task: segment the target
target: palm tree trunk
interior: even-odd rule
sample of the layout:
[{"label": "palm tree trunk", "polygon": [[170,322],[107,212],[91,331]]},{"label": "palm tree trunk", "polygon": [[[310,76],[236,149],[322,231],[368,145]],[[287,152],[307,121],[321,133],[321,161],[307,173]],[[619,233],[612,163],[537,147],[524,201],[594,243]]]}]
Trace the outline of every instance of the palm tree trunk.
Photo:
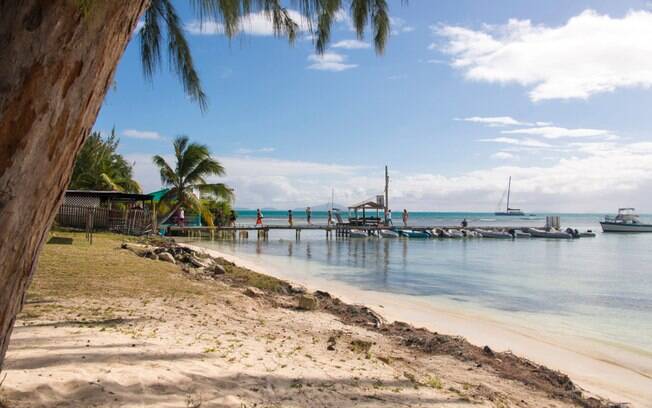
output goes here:
[{"label": "palm tree trunk", "polygon": [[26,291],[36,267],[39,253],[69,181],[74,160],[93,124],[106,93],[112,83],[113,74],[148,0],[119,0],[84,2],[77,0],[0,0],[0,365],[1,369],[16,316],[22,306]]}]

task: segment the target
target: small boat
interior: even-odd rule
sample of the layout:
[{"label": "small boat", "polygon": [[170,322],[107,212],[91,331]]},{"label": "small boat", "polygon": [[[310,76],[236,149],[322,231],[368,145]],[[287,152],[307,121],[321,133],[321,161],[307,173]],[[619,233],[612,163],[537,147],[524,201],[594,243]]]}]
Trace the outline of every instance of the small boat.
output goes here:
[{"label": "small boat", "polygon": [[503,231],[496,231],[488,230],[476,229],[476,232],[480,233],[483,238],[504,239],[513,239],[513,237],[510,233]]},{"label": "small boat", "polygon": [[532,237],[541,238],[565,239],[572,239],[573,235],[570,233],[553,229],[547,230],[540,229],[534,228],[529,228],[528,231]]},{"label": "small boat", "polygon": [[451,238],[464,238],[464,234],[460,231],[456,229],[448,229],[448,233]]},{"label": "small boat", "polygon": [[[511,183],[511,175],[508,182],[507,197],[507,203],[505,211],[498,211],[493,214],[499,216],[521,216],[521,217],[526,215],[522,210],[515,208],[510,208]],[[503,197],[504,199],[504,192]],[[502,198],[501,201],[502,204]]]},{"label": "small boat", "polygon": [[472,230],[468,230],[466,229],[461,231],[465,238],[475,238],[480,237],[480,234],[477,232]]},{"label": "small boat", "polygon": [[399,234],[404,237],[409,238],[417,238],[424,239],[431,238],[432,235],[426,231],[404,230],[399,230]]},{"label": "small boat", "polygon": [[352,238],[366,238],[369,236],[367,232],[362,230],[360,230],[352,229],[351,231],[350,229],[349,236]]},{"label": "small boat", "polygon": [[596,237],[596,233],[591,230],[587,230],[587,231],[579,233],[579,237]]},{"label": "small boat", "polygon": [[384,229],[379,231],[380,236],[384,238],[395,238],[399,237],[399,233],[396,232],[396,231]]},{"label": "small boat", "polygon": [[435,236],[441,238],[451,238],[451,236],[449,232],[447,230],[438,228],[433,231],[434,235]]},{"label": "small boat", "polygon": [[616,217],[605,217],[604,221],[600,222],[603,232],[652,232],[652,224],[645,224],[640,222],[639,217],[635,212],[635,208],[620,208]]},{"label": "small boat", "polygon": [[514,238],[529,238],[533,236],[530,233],[522,231],[523,230],[514,230],[513,233]]}]

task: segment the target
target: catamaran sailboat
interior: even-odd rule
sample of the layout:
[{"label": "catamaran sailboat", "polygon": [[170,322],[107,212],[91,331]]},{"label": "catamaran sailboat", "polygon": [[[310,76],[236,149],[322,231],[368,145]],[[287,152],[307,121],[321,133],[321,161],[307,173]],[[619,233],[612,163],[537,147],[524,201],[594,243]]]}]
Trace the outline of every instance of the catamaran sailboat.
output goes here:
[{"label": "catamaran sailboat", "polygon": [[[498,211],[494,213],[495,215],[500,216],[525,216],[524,212],[519,209],[515,208],[510,208],[511,181],[511,177],[510,175],[508,183],[507,196],[507,200],[506,211]],[[501,198],[501,202],[502,204],[502,200]]]},{"label": "catamaran sailboat", "polygon": [[635,212],[635,208],[620,208],[616,217],[605,217],[604,221],[600,222],[603,232],[652,232],[652,224],[644,224],[639,221],[639,217]]}]

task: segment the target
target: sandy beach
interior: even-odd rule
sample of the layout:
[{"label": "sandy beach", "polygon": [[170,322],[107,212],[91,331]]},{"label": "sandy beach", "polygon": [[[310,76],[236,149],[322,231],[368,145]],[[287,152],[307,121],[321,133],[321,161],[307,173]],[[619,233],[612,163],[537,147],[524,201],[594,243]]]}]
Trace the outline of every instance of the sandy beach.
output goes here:
[{"label": "sandy beach", "polygon": [[[242,268],[247,262],[237,266],[224,262],[226,273],[215,278],[201,271],[135,255],[131,250],[120,249],[121,239],[111,235],[98,235],[92,247],[83,241],[82,234],[70,234],[76,243],[69,246],[47,246],[27,303],[14,332],[4,372],[6,376],[0,390],[0,402],[6,407],[146,407],[393,407],[398,406],[449,407],[476,406],[499,407],[518,406],[525,407],[608,406],[599,401],[580,396],[563,377],[507,355],[479,349],[466,356],[423,351],[425,344],[410,346],[406,339],[428,338],[470,350],[461,339],[419,332],[407,326],[387,325],[388,331],[354,322],[327,305],[340,305],[343,309],[362,310],[322,294],[317,310],[303,310],[297,306],[297,295],[287,295],[278,290],[288,284]],[[521,380],[510,379],[505,367],[520,368]],[[431,350],[445,350],[432,343]]]},{"label": "sandy beach", "polygon": [[652,405],[652,355],[644,355],[620,348],[603,346],[598,350],[574,339],[558,338],[515,324],[507,325],[488,316],[468,313],[463,310],[435,306],[430,302],[410,296],[363,290],[341,283],[291,271],[270,261],[264,262],[249,256],[236,255],[210,248],[211,253],[251,269],[302,285],[312,290],[326,290],[347,302],[364,304],[379,312],[390,321],[401,321],[442,333],[462,336],[477,346],[489,345],[493,350],[508,351],[566,373],[584,389],[617,402],[626,402],[643,407]]}]

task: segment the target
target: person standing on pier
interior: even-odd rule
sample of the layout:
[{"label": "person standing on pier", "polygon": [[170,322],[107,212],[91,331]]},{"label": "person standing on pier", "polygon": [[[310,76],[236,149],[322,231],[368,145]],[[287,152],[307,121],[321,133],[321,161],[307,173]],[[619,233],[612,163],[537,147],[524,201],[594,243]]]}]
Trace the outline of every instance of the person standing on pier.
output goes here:
[{"label": "person standing on pier", "polygon": [[330,208],[327,213],[328,214],[327,225],[330,226],[333,224],[332,214],[332,210]]},{"label": "person standing on pier", "polygon": [[403,210],[402,219],[404,226],[408,226],[409,214],[407,210],[407,209],[405,209]]},{"label": "person standing on pier", "polygon": [[461,223],[461,225],[464,229],[465,228],[468,226],[468,222],[466,218],[464,218]]},{"label": "person standing on pier", "polygon": [[229,220],[229,224],[231,227],[235,227],[237,217],[235,211],[233,210],[232,209],[230,215]]},{"label": "person standing on pier", "polygon": [[185,225],[185,212],[183,207],[180,207],[178,213],[178,222],[181,227],[184,227]]},{"label": "person standing on pier", "polygon": [[387,225],[391,225],[393,226],[392,216],[392,212],[391,209],[388,209],[387,216]]},{"label": "person standing on pier", "polygon": [[263,215],[261,210],[259,209],[257,209],[256,222],[256,226],[262,226],[263,224]]},{"label": "person standing on pier", "polygon": [[292,210],[288,210],[288,223],[291,228],[293,225],[293,215]]},{"label": "person standing on pier", "polygon": [[306,215],[307,223],[310,224],[312,223],[312,212],[311,207],[307,207],[306,210]]}]

